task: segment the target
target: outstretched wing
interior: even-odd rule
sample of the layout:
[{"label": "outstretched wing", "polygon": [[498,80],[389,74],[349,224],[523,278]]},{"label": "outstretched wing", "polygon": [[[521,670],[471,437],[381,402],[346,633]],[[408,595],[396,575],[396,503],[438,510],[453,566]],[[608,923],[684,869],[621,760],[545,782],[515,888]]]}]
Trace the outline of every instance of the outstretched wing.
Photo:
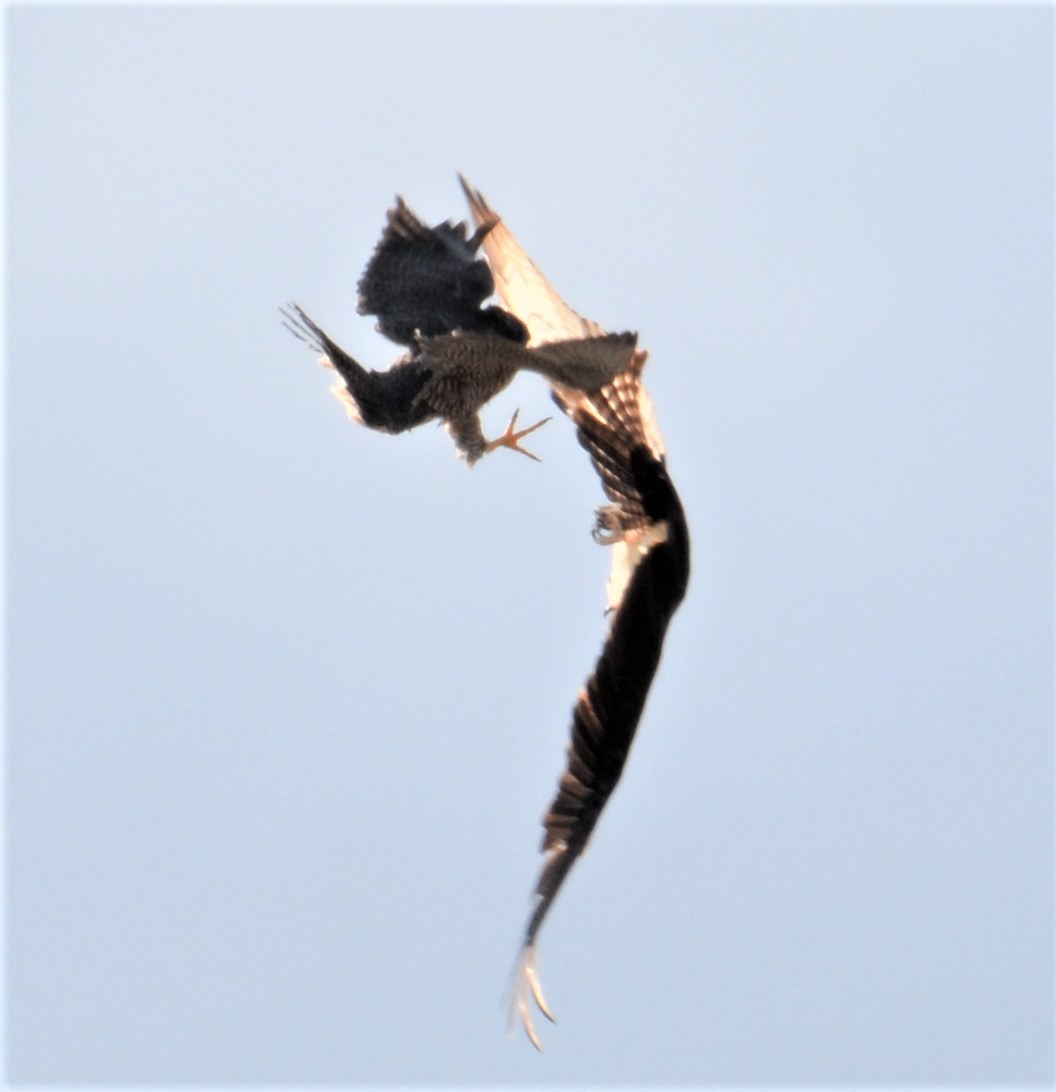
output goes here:
[{"label": "outstretched wing", "polygon": [[463,176],[458,176],[470,206],[473,219],[479,231],[484,231],[483,248],[490,264],[496,287],[505,307],[528,327],[531,346],[564,339],[600,336],[606,332],[599,324],[581,316],[566,304],[535,265],[500,218],[489,206],[480,191],[474,190]]},{"label": "outstretched wing", "polygon": [[515,1003],[530,1039],[538,1046],[528,1005],[529,991],[544,1014],[551,1018],[533,969],[537,935],[572,866],[583,851],[603,809],[621,776],[659,661],[668,624],[686,592],[689,573],[689,534],[680,500],[668,474],[663,449],[640,378],[647,354],[636,352],[631,367],[594,395],[554,396],[575,424],[579,441],[589,454],[611,504],[599,510],[595,538],[613,546],[617,591],[610,580],[610,626],[602,652],[573,709],[570,744],[565,772],[543,821],[545,862],[536,887],[534,907],[523,938]]},{"label": "outstretched wing", "polygon": [[482,309],[483,301],[495,292],[495,284],[486,261],[475,256],[491,225],[483,222],[471,238],[466,239],[466,224],[445,222],[428,228],[398,196],[395,206],[387,213],[387,225],[358,284],[358,313],[378,315],[378,330],[392,341],[414,348],[418,335],[433,336],[460,330],[476,330],[522,341],[528,336],[522,324],[496,306]]}]

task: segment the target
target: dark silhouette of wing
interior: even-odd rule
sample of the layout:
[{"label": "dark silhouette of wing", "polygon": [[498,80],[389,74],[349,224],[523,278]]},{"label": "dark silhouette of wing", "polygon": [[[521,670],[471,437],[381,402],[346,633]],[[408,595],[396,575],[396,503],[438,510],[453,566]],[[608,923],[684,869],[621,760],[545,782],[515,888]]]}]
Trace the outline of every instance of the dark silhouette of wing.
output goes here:
[{"label": "dark silhouette of wing", "polygon": [[589,454],[611,504],[599,510],[595,538],[613,548],[613,574],[609,585],[610,625],[601,654],[574,707],[566,769],[543,821],[545,858],[518,963],[514,1005],[533,1044],[540,1047],[527,1002],[529,991],[544,1014],[552,1020],[537,979],[534,965],[537,935],[569,871],[586,846],[599,817],[621,776],[659,661],[668,624],[685,595],[689,574],[689,534],[680,500],[668,474],[663,448],[640,377],[647,354],[636,352],[631,367],[594,395],[555,391],[555,400],[575,424],[579,441]]},{"label": "dark silhouette of wing", "polygon": [[400,361],[384,372],[366,369],[340,347],[294,302],[283,310],[284,326],[321,355],[321,362],[335,370],[344,382],[332,386],[332,392],[345,407],[349,416],[374,429],[391,433],[403,432],[437,416],[418,397],[433,374],[427,364],[411,356]]},{"label": "dark silhouette of wing", "polygon": [[483,222],[468,240],[464,222],[453,225],[447,221],[430,228],[419,220],[400,197],[388,214],[387,225],[359,283],[358,313],[378,315],[377,329],[392,341],[413,348],[419,336],[434,336],[455,331],[472,331],[524,342],[528,332],[519,320],[497,306],[482,307],[484,301],[496,291],[487,262],[475,255],[491,226]]}]

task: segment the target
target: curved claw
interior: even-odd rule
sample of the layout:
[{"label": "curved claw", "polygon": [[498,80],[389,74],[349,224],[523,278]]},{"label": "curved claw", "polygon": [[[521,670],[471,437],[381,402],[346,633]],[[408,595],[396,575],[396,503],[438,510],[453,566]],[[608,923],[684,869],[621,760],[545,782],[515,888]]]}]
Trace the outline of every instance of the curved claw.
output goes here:
[{"label": "curved claw", "polygon": [[495,440],[489,441],[484,445],[483,454],[493,451],[500,447],[507,447],[524,455],[536,461],[541,461],[539,457],[522,447],[518,441],[547,423],[552,418],[548,417],[525,429],[518,432],[513,431],[519,414],[519,408],[513,415],[504,434]]},{"label": "curved claw", "polygon": [[513,969],[512,994],[510,1013],[510,1033],[513,1034],[515,1019],[518,1017],[531,1043],[537,1050],[542,1051],[542,1044],[533,1026],[531,1009],[529,998],[533,1000],[541,1013],[552,1023],[557,1023],[545,999],[535,968],[535,945],[524,946]]}]

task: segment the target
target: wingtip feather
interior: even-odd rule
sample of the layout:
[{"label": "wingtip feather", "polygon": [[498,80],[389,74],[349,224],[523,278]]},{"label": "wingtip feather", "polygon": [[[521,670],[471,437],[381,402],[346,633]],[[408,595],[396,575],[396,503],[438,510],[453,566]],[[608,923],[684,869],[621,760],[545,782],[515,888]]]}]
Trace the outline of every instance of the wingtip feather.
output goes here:
[{"label": "wingtip feather", "polygon": [[549,1022],[556,1024],[556,1020],[545,998],[535,967],[536,947],[534,943],[528,943],[523,946],[516,959],[511,976],[511,995],[509,1026],[509,1031],[512,1037],[518,1018],[531,1044],[540,1052],[543,1048],[541,1040],[534,1027],[531,1001]]}]

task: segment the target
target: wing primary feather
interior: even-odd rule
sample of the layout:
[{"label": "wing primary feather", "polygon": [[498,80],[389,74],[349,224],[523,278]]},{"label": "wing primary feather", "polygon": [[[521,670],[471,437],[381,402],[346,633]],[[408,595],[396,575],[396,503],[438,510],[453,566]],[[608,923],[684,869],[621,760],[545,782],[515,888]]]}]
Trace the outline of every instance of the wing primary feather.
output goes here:
[{"label": "wing primary feather", "polygon": [[540,344],[569,338],[601,336],[606,332],[600,325],[579,315],[563,301],[479,191],[472,188],[464,176],[458,175],[474,221],[477,225],[491,224],[482,244],[494,277],[497,291],[506,308],[518,316],[528,329],[530,336],[529,344]]}]

